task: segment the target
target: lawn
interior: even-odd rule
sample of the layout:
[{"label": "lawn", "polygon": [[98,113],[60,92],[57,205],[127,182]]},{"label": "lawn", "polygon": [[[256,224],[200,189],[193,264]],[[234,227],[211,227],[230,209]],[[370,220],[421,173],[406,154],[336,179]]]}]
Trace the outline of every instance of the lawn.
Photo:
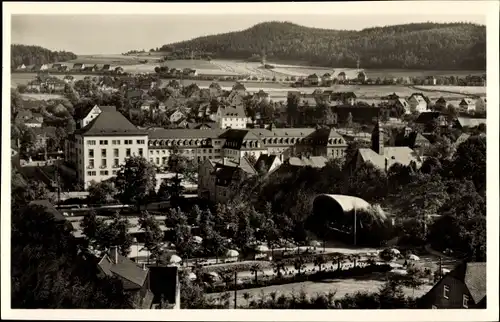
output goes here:
[{"label": "lawn", "polygon": [[[278,296],[282,294],[290,296],[293,292],[298,295],[302,290],[310,297],[319,294],[325,294],[329,292],[334,292],[336,300],[348,294],[359,292],[377,292],[385,283],[382,276],[373,276],[368,278],[344,279],[313,281],[265,287],[237,291],[237,302],[240,305],[245,305],[244,293],[248,292],[253,300],[261,299],[262,294],[269,296],[273,292],[277,292]],[[409,296],[419,297],[423,295],[431,289],[432,285],[424,285],[416,290],[404,288],[405,293]],[[217,298],[223,293],[214,293],[212,294],[206,294],[206,298]],[[234,290],[230,292],[230,303],[234,303]]]}]

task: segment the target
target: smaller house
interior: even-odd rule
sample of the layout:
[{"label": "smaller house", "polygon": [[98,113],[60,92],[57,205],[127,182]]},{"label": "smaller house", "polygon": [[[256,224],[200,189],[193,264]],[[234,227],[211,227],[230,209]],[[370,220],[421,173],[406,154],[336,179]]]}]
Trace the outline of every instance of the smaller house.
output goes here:
[{"label": "smaller house", "polygon": [[68,66],[66,65],[62,65],[59,70],[61,72],[66,72],[68,70]]},{"label": "smaller house", "polygon": [[357,75],[357,80],[362,83],[366,82],[367,78],[368,78],[365,72],[364,71],[360,71]]},{"label": "smaller house", "polygon": [[354,92],[335,92],[330,95],[330,100],[334,106],[344,105],[348,105],[352,106],[356,104],[356,101],[357,97]]},{"label": "smaller house", "polygon": [[269,93],[264,92],[262,89],[255,93],[254,92],[253,99],[258,101],[261,102],[266,101],[264,102],[269,102],[270,97],[269,94]]},{"label": "smaller house", "polygon": [[403,109],[405,112],[405,114],[409,114],[411,113],[411,109],[409,104],[408,103],[405,98],[398,98],[395,102],[394,106],[397,108]]},{"label": "smaller house", "polygon": [[347,77],[345,72],[340,72],[337,77],[337,78],[339,81],[343,81],[347,80]]},{"label": "smaller house", "polygon": [[51,91],[63,91],[65,88],[66,82],[56,77],[54,77],[49,79],[48,79],[45,84],[46,88]]},{"label": "smaller house", "polygon": [[486,289],[487,285],[486,274],[486,262],[466,262],[459,265],[450,272],[444,275],[438,283],[428,292],[418,300],[418,307],[424,309],[486,309]]},{"label": "smaller house", "polygon": [[59,71],[61,69],[62,65],[63,64],[57,63],[56,63],[52,65],[51,69],[54,71]]},{"label": "smaller house", "polygon": [[75,63],[73,66],[72,71],[82,71],[85,67],[85,65],[81,63]]},{"label": "smaller house", "polygon": [[439,112],[432,112],[428,111],[430,112],[424,112],[419,115],[415,121],[415,123],[420,124],[424,124],[422,125],[427,126],[431,125],[436,119],[438,123],[439,122],[440,126],[448,126],[448,122],[446,118],[446,116]]},{"label": "smaller house", "polygon": [[333,80],[333,76],[329,73],[325,73],[321,78],[322,85],[325,86],[329,86]]},{"label": "smaller house", "polygon": [[388,105],[393,105],[397,104],[397,103],[400,98],[400,96],[395,93],[385,96],[381,97],[381,100],[385,103],[390,104]]},{"label": "smaller house", "polygon": [[232,91],[237,93],[237,94],[245,96],[246,94],[246,87],[242,84],[238,82],[232,87]]},{"label": "smaller house", "polygon": [[422,113],[427,111],[428,103],[428,102],[424,96],[425,95],[419,94],[412,94],[408,100],[408,103],[410,106],[411,111],[414,112]]},{"label": "smaller house", "polygon": [[130,259],[118,253],[118,247],[112,247],[109,253],[104,255],[98,263],[99,270],[102,275],[110,277],[117,277],[123,283],[123,287],[126,293],[130,295],[132,299],[132,304],[135,309],[151,309],[154,296],[150,289],[150,278],[149,269],[143,265],[142,268]]},{"label": "smaller house", "polygon": [[197,71],[194,69],[189,68],[185,68],[183,71],[183,74],[186,76],[192,77],[197,76]]},{"label": "smaller house", "polygon": [[142,102],[141,106],[140,104],[140,109],[143,111],[149,111],[153,108],[154,102],[155,101],[148,101],[150,100]]},{"label": "smaller house", "polygon": [[26,70],[26,65],[24,64],[22,64],[16,67],[18,68],[15,69],[20,70]]},{"label": "smaller house", "polygon": [[42,87],[42,82],[38,79],[37,79],[30,81],[27,85],[27,89],[31,90],[35,90],[40,91]]},{"label": "smaller house", "polygon": [[435,103],[435,105],[438,109],[443,110],[447,107],[447,102],[445,98],[444,97],[440,97]]},{"label": "smaller house", "polygon": [[459,110],[462,112],[471,112],[476,110],[476,101],[471,98],[464,98],[459,104]]},{"label": "smaller house", "polygon": [[174,112],[169,115],[169,118],[170,122],[176,124],[181,121],[181,120],[186,118],[186,115],[179,110],[175,110]]},{"label": "smaller house", "polygon": [[282,164],[279,156],[274,154],[266,155],[268,154],[261,154],[257,160],[255,164],[255,168],[259,174],[268,174],[275,171]]},{"label": "smaller house", "polygon": [[313,75],[309,75],[304,81],[304,85],[309,86],[319,86],[320,82],[321,82],[321,78],[316,74],[311,74]]},{"label": "smaller house", "polygon": [[37,72],[41,71],[45,71],[49,69],[49,66],[46,64],[37,64],[32,67],[32,71]]},{"label": "smaller house", "polygon": [[102,68],[102,72],[103,71],[105,72],[110,71],[111,67],[110,64],[104,64]]},{"label": "smaller house", "polygon": [[86,72],[93,72],[97,71],[97,65],[93,65],[95,66],[87,66],[84,68],[82,69]]},{"label": "smaller house", "polygon": [[124,71],[123,67],[119,66],[115,68],[114,71],[116,74],[123,74],[124,72]]}]

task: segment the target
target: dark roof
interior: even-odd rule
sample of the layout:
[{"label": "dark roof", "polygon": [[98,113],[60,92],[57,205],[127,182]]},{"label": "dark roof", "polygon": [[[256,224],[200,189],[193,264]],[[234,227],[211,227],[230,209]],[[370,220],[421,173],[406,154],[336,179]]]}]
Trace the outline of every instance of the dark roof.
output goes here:
[{"label": "dark roof", "polygon": [[330,95],[330,98],[333,100],[339,100],[344,101],[348,99],[353,98],[355,99],[357,97],[354,92],[335,92]]},{"label": "dark roof", "polygon": [[246,117],[246,114],[243,106],[239,105],[238,106],[218,107],[221,109],[221,113],[222,117],[235,117],[242,118]]},{"label": "dark roof", "polygon": [[238,82],[238,83],[235,84],[232,89],[235,90],[246,90],[245,86],[242,84]]},{"label": "dark roof", "polygon": [[470,262],[468,263],[463,263],[459,265],[453,270],[449,274],[455,278],[463,282],[467,287],[475,303],[477,304],[483,300],[486,295],[486,262]]},{"label": "dark roof", "polygon": [[115,275],[119,277],[123,280],[123,286],[125,290],[131,290],[141,288],[146,280],[148,270],[144,270],[131,260],[119,254],[117,256],[118,261],[119,262],[115,263],[111,256],[106,254],[98,264],[106,275],[111,276]]},{"label": "dark roof", "polygon": [[30,201],[29,206],[38,206],[43,207],[48,214],[52,214],[55,220],[58,221],[64,221],[67,219],[47,200],[35,200],[31,202]]},{"label": "dark roof", "polygon": [[212,139],[218,138],[225,130],[219,129],[149,129],[148,132],[149,139],[159,139],[163,140],[168,139],[197,139],[204,140],[209,138]]},{"label": "dark roof", "polygon": [[94,120],[84,127],[80,129],[75,131],[76,134],[91,135],[146,135],[146,132],[140,130],[135,126],[124,116],[120,112],[107,110],[103,110]]},{"label": "dark roof", "polygon": [[278,157],[277,155],[271,155],[261,154],[256,162],[256,163],[255,167],[261,169],[267,173],[272,165],[273,163]]},{"label": "dark roof", "polygon": [[437,103],[446,103],[446,99],[445,101],[444,97],[440,97],[436,102]]},{"label": "dark roof", "polygon": [[422,112],[415,121],[417,123],[425,124],[430,122],[442,115],[440,112]]}]

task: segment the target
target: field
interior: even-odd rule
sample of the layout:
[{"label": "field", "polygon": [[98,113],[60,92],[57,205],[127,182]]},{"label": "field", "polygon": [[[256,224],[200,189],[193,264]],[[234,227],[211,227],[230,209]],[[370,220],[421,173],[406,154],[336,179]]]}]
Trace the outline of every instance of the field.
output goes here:
[{"label": "field", "polygon": [[[297,295],[303,290],[309,296],[314,296],[318,294],[325,294],[329,292],[335,292],[335,299],[341,298],[347,294],[352,294],[358,292],[378,292],[385,282],[381,279],[339,279],[337,280],[310,281],[304,282],[258,288],[237,291],[237,302],[241,305],[245,305],[246,301],[243,297],[245,292],[248,292],[254,300],[260,299],[262,294],[269,296],[271,292],[277,292],[278,296],[282,294],[289,296],[293,293]],[[432,285],[424,285],[419,289],[415,290],[404,287],[405,295],[419,297],[423,295],[431,289]],[[220,296],[220,293],[206,294],[206,298],[216,298]],[[234,292],[230,292],[230,303],[234,303]]]},{"label": "field", "polygon": [[32,100],[45,100],[58,99],[63,98],[63,96],[58,94],[52,94],[34,93],[24,93],[20,95],[23,99]]}]

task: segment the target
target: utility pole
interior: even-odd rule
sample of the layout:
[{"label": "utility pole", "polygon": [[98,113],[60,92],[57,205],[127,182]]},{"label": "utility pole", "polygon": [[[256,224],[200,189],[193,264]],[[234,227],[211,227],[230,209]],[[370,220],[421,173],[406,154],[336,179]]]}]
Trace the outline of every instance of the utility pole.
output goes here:
[{"label": "utility pole", "polygon": [[235,271],[234,274],[234,309],[237,309],[237,271]]},{"label": "utility pole", "polygon": [[442,258],[443,257],[439,256],[439,277],[441,280],[442,276]]},{"label": "utility pole", "polygon": [[354,205],[354,226],[353,231],[354,235],[353,233],[354,239],[354,246],[356,246],[356,242],[357,236],[356,237],[357,230],[356,225],[357,227],[357,217],[356,208]]}]

